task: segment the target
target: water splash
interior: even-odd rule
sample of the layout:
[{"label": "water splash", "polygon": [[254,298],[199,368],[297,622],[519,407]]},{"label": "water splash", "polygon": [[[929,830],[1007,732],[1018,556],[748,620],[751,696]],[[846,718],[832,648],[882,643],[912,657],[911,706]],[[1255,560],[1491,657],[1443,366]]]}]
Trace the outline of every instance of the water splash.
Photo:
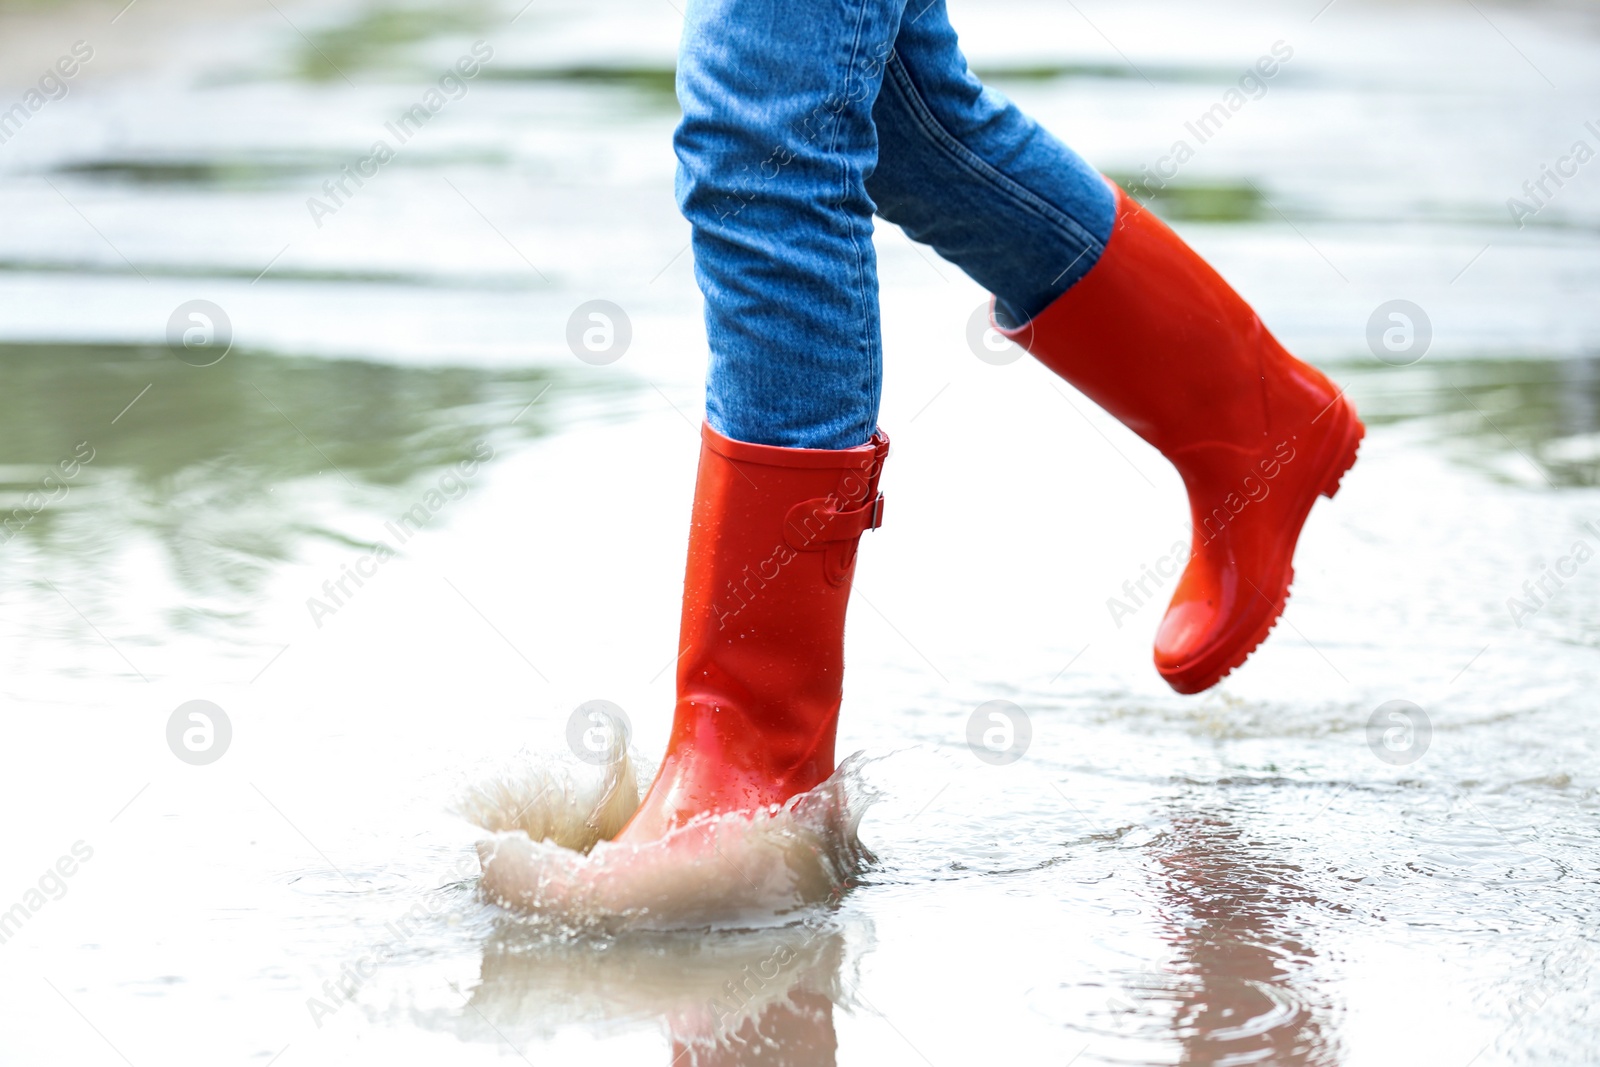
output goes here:
[{"label": "water splash", "polygon": [[639,773],[639,761],[628,749],[619,732],[604,755],[603,773],[597,777],[590,767],[530,755],[468,787],[455,812],[477,826],[497,835],[523,835],[530,841],[547,842],[561,849],[586,854],[598,843],[616,837],[642,800],[641,782],[647,782],[652,775]]},{"label": "water splash", "polygon": [[868,761],[858,754],[846,760],[826,782],[782,805],[761,810],[699,817],[656,841],[625,845],[611,840],[638,806],[640,781],[632,755],[618,747],[600,779],[584,782],[572,769],[533,763],[474,786],[457,810],[490,834],[478,843],[484,897],[527,921],[578,930],[670,929],[762,925],[807,906],[836,901],[875,858],[858,837],[860,820],[877,795],[862,776]]}]

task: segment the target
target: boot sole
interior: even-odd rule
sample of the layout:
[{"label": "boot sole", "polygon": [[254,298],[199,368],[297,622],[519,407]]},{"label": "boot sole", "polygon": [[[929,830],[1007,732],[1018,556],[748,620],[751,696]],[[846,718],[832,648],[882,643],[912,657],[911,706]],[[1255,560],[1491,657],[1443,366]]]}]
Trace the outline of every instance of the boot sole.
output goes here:
[{"label": "boot sole", "polygon": [[1318,497],[1334,498],[1341,487],[1343,478],[1356,462],[1365,428],[1341,395],[1325,414],[1337,411],[1344,421],[1344,428],[1337,445],[1325,451],[1318,477],[1309,484],[1321,486],[1308,496],[1297,517],[1289,565],[1274,589],[1256,589],[1269,606],[1247,641],[1217,647],[1182,667],[1158,671],[1174,690],[1187,695],[1197,694],[1211,688],[1244,663],[1266,639],[1284,611],[1294,578],[1292,559],[1301,532]]}]

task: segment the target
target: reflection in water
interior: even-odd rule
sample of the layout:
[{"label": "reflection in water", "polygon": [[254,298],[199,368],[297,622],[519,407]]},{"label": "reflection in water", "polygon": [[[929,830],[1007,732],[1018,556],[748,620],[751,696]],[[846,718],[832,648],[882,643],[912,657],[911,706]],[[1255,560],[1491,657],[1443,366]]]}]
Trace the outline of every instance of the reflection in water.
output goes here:
[{"label": "reflection in water", "polygon": [[1267,214],[1267,208],[1259,189],[1250,181],[1207,181],[1199,180],[1165,181],[1145,175],[1121,173],[1112,175],[1113,179],[1139,201],[1148,205],[1165,219],[1177,222],[1236,222],[1257,220]]},{"label": "reflection in water", "polygon": [[[1316,927],[1310,912],[1326,912],[1327,904],[1300,868],[1281,859],[1274,845],[1251,837],[1222,814],[1181,810],[1150,846],[1161,936],[1173,949],[1162,969],[1124,972],[1100,1016],[1109,1022],[1088,1027],[1096,1053],[1108,1062],[1177,1063],[1198,1065],[1272,1064],[1293,1067],[1321,1067],[1339,1062],[1339,1043],[1328,1024],[1335,1010],[1310,976],[1318,955],[1301,938]],[[1106,1038],[1121,1047],[1107,1051]],[[1175,1045],[1178,1059],[1167,1058]]]},{"label": "reflection in water", "polygon": [[[320,165],[335,171],[342,162],[332,152],[292,159],[281,155],[254,157],[242,155],[180,158],[162,157],[103,156],[83,161],[62,163],[53,172],[82,180],[118,182],[151,187],[222,189],[262,189],[285,185],[308,176]],[[8,264],[8,269],[37,269],[33,264]]]},{"label": "reflection in water", "polygon": [[1505,358],[1445,362],[1424,360],[1410,367],[1389,367],[1373,362],[1349,367],[1356,377],[1350,389],[1367,423],[1376,426],[1424,418],[1439,429],[1441,438],[1456,445],[1458,454],[1498,477],[1514,480],[1513,467],[1532,460],[1544,479],[1557,486],[1600,486],[1600,353],[1561,359]]},{"label": "reflection in water", "polygon": [[504,19],[491,3],[458,1],[453,3],[392,5],[372,4],[352,12],[338,22],[311,31],[309,36],[284,34],[283,41],[294,53],[293,75],[312,81],[333,81],[345,78],[348,72],[401,68],[409,50],[443,36],[480,34]]},{"label": "reflection in water", "polygon": [[834,1004],[849,1005],[847,978],[872,939],[868,928],[820,916],[802,925],[754,930],[632,935],[615,939],[549,937],[508,919],[500,924],[484,945],[479,980],[463,1010],[424,1019],[423,1024],[452,1031],[464,1039],[494,1043],[544,1037],[567,1025],[623,1027],[659,1018],[669,1034],[673,1050],[661,1061],[673,1067],[759,1065],[774,1067],[831,1067],[835,1062]]},{"label": "reflection in water", "polygon": [[[309,537],[355,544],[328,516],[363,512],[387,516],[414,502],[419,483],[435,481],[449,469],[546,433],[582,403],[619,392],[617,384],[527,368],[416,367],[233,351],[212,367],[187,366],[162,347],[0,344],[7,389],[0,393],[0,504],[11,519],[0,547],[11,559],[34,554],[43,570],[91,571],[119,542],[145,537],[164,548],[174,580],[191,593],[252,591]],[[72,477],[48,480],[64,463],[89,455]]]},{"label": "reflection in water", "polygon": [[1302,869],[1281,859],[1270,844],[1251,838],[1221,815],[1184,812],[1174,818],[1170,835],[1158,843],[1158,860],[1168,875],[1163,884],[1171,929],[1178,942],[1178,972],[1167,993],[1174,1009],[1171,1024],[1187,1065],[1265,1063],[1306,1066],[1337,1063],[1337,1047],[1325,1021],[1332,1011],[1307,980],[1316,953],[1295,938],[1295,932],[1313,929],[1300,912],[1324,906],[1321,897],[1306,884]]},{"label": "reflection in water", "polygon": [[482,77],[487,81],[547,83],[620,89],[628,91],[634,97],[628,105],[662,111],[678,109],[675,84],[676,70],[671,66],[630,63],[608,63],[532,67],[500,66],[485,68]]}]

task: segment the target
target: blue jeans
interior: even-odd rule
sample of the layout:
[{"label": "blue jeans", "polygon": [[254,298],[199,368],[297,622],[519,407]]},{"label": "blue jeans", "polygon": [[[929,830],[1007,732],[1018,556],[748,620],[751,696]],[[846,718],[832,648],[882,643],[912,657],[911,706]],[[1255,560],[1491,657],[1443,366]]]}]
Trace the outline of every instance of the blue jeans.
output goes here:
[{"label": "blue jeans", "polygon": [[683,117],[675,137],[678,202],[692,229],[696,275],[705,297],[708,340],[707,418],[715,430],[738,440],[789,447],[843,449],[866,443],[876,428],[882,373],[873,214],[879,215],[952,262],[996,296],[1001,317],[1019,325],[1040,312],[1093,266],[1111,232],[1116,202],[1105,182],[1081,158],[969,72],[942,0],[689,0],[676,81]]}]

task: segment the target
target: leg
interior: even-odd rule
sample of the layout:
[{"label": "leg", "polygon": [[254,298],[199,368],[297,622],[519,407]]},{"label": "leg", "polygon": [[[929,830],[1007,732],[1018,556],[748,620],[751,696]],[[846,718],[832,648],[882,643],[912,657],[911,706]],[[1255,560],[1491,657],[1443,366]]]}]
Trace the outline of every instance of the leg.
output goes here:
[{"label": "leg", "polygon": [[1116,210],[1111,189],[1094,169],[1002,95],[987,88],[970,72],[947,16],[945,0],[913,0],[905,13],[874,112],[880,140],[880,162],[867,186],[880,215],[961,268],[993,294],[1001,321],[1024,322],[1036,315],[1094,266],[1109,238]]},{"label": "leg", "polygon": [[1072,153],[969,74],[945,17],[943,0],[935,0],[919,15],[906,15],[877,105],[882,158],[869,186],[882,214],[956,263],[994,294],[994,321],[1013,339],[1160,450],[1182,473],[1190,501],[1193,532],[1189,560],[1155,638],[1155,663],[1162,676],[1181,693],[1204,691],[1240,664],[1268,634],[1287,598],[1298,535],[1318,494],[1332,496],[1354,459],[1363,428],[1349,404],[1324,376],[1285,351],[1236,292],[1152,214],[1104,182]]},{"label": "leg", "polygon": [[690,0],[677,80],[684,117],[676,135],[679,204],[691,223],[697,277],[705,296],[709,348],[707,419],[715,430],[737,440],[777,446],[840,449],[863,445],[876,429],[881,370],[876,264],[871,238],[873,208],[865,186],[879,155],[872,113],[905,0],[831,0],[799,6],[775,0]]},{"label": "leg", "polygon": [[677,82],[684,116],[676,136],[679,202],[692,225],[697,275],[705,296],[710,359],[707,402],[681,618],[676,707],[667,753],[642,805],[617,840],[637,845],[654,842],[699,815],[767,808],[817,786],[833,772],[835,727],[842,693],[844,620],[860,535],[878,524],[883,506],[876,487],[889,442],[876,429],[881,361],[871,202],[865,189],[878,155],[872,112],[904,0],[827,0],[799,6],[778,0],[690,0]]}]

